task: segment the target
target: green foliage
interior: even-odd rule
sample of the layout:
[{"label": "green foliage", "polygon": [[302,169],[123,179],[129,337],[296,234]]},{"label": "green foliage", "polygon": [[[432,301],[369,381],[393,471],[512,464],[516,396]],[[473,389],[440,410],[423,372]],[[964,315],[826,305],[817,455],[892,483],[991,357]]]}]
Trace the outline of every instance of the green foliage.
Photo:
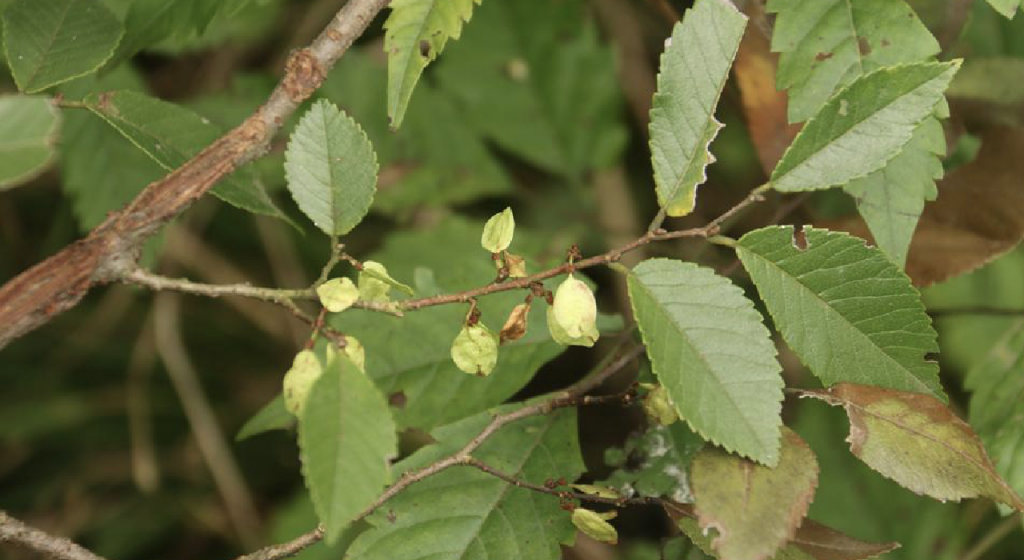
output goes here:
[{"label": "green foliage", "polygon": [[394,424],[383,397],[360,369],[344,356],[339,355],[328,359],[319,378],[315,382],[299,419],[299,443],[304,477],[319,519],[326,532],[326,539],[329,544],[337,541],[345,527],[364,509],[374,502],[390,478],[387,461],[398,453]]},{"label": "green foliage", "polygon": [[726,279],[693,264],[663,259],[652,259],[639,264],[628,277],[630,300],[656,375],[667,390],[681,417],[701,436],[739,454],[769,465],[778,462],[780,416],[783,384],[774,350],[760,316],[738,288]]},{"label": "green foliage", "polygon": [[117,50],[116,60],[124,60],[140,51],[169,38],[204,32],[215,16],[219,13],[233,15],[251,0],[132,0],[125,16],[125,35]]},{"label": "green foliage", "polygon": [[[89,96],[84,101],[89,109],[104,120],[165,169],[169,171],[179,167],[220,136],[222,131],[207,119],[183,107],[133,91],[124,90]],[[243,168],[218,183],[211,191],[217,197],[239,208],[265,215],[283,217],[282,213],[273,203],[251,169]]]},{"label": "green foliage", "polygon": [[793,537],[811,502],[817,485],[818,467],[814,454],[799,436],[787,428],[783,428],[777,467],[770,468],[750,462],[716,448],[706,447],[694,458],[691,470],[691,484],[695,499],[694,506],[700,527],[704,529],[715,528],[719,535],[712,543],[712,548],[724,558],[732,560],[756,560],[770,557],[787,541]]},{"label": "green foliage", "polygon": [[15,0],[3,11],[4,49],[13,77],[20,90],[29,93],[41,91],[55,85],[96,71],[111,57],[124,32],[120,23],[100,0]]},{"label": "green foliage", "polygon": [[298,124],[289,141],[285,162],[289,190],[302,210],[319,229],[331,236],[340,236],[348,233],[360,222],[369,210],[376,188],[378,166],[375,152],[369,140],[358,124],[327,101],[321,100],[314,104]]},{"label": "green foliage", "polygon": [[723,125],[715,119],[714,114],[746,26],[746,18],[730,2],[718,0],[699,0],[676,26],[661,59],[658,86],[651,111],[650,143],[656,190],[659,203],[669,216],[680,216],[690,213],[696,205],[696,187],[706,180],[706,167],[715,160],[708,148]]},{"label": "green foliage", "polygon": [[609,448],[605,454],[605,461],[616,469],[604,484],[619,489],[622,494],[629,495],[634,491],[641,496],[654,497],[667,497],[678,503],[691,503],[693,498],[687,475],[688,468],[693,458],[704,445],[704,440],[687,427],[684,422],[677,422],[668,426],[654,425],[643,433],[631,435],[624,448]]},{"label": "green foliage", "polygon": [[1004,16],[1012,19],[1018,10],[1024,9],[1024,3],[1020,0],[987,0],[990,5],[997,11]]},{"label": "green foliage", "polygon": [[439,56],[449,38],[458,39],[464,23],[470,19],[474,3],[480,4],[480,0],[396,0],[390,4],[391,14],[385,24],[386,31],[384,48],[388,55],[388,115],[393,127],[397,129],[401,124],[416,84],[425,67]]},{"label": "green foliage", "polygon": [[885,67],[860,77],[838,92],[809,120],[782,157],[771,176],[772,188],[784,192],[815,190],[837,186],[867,175],[881,168],[898,154],[924,119],[931,115],[959,66],[959,62],[945,63],[922,63]]},{"label": "green foliage", "polygon": [[272,430],[285,430],[290,429],[296,425],[295,416],[288,411],[285,404],[283,395],[278,395],[264,406],[243,425],[235,436],[235,441],[241,441],[262,433]]},{"label": "green foliage", "polygon": [[617,160],[623,148],[625,131],[616,115],[620,101],[614,75],[614,59],[610,50],[599,43],[592,23],[586,22],[580,0],[553,2],[546,0],[494,0],[485,2],[475,11],[473,21],[459,41],[450,46],[436,69],[441,87],[450,93],[473,126],[504,149],[528,162],[571,180],[579,180],[582,173],[590,169],[607,167]]},{"label": "green foliage", "polygon": [[[470,467],[457,466],[414,484],[390,501],[368,520],[374,527],[357,538],[347,556],[353,560],[411,558],[454,559],[487,557],[496,560],[556,560],[562,556],[558,544],[571,544],[575,532],[568,514],[559,507],[557,498],[520,488]],[[575,480],[584,470],[577,439],[576,413],[571,410],[562,410],[550,415],[520,420],[501,429],[472,456],[505,474],[539,485],[551,477]],[[492,415],[483,413],[430,432],[437,443],[426,447],[396,465],[395,472],[406,472],[421,468],[460,449],[490,421]]]},{"label": "green foliage", "polygon": [[60,117],[51,104],[49,100],[44,97],[10,96],[0,96],[0,191],[17,185],[31,179],[47,167],[54,155],[53,146],[56,134],[60,126]]},{"label": "green foliage", "polygon": [[767,227],[748,233],[739,240],[738,255],[758,289],[777,327],[789,346],[825,385],[846,382],[869,384],[900,390],[925,393],[946,400],[938,378],[938,365],[926,358],[926,354],[938,351],[935,333],[920,301],[920,296],[903,273],[877,249],[866,246],[863,240],[840,233],[812,228],[802,230],[805,245],[801,247],[792,227]]},{"label": "green foliage", "polygon": [[789,90],[789,122],[802,122],[813,116],[836,91],[843,88],[864,74],[899,63],[922,61],[939,53],[939,44],[910,7],[902,0],[821,0],[811,4],[797,0],[769,0],[767,10],[776,14],[775,27],[772,34],[772,51],[781,52],[777,77],[778,88]]}]

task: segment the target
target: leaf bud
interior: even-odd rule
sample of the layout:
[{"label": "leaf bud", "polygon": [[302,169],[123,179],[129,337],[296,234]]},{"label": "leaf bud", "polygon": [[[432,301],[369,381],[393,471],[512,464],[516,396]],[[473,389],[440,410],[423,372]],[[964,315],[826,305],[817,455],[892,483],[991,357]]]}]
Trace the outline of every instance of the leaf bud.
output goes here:
[{"label": "leaf bud", "polygon": [[645,412],[649,418],[661,425],[666,426],[670,425],[679,420],[678,413],[671,400],[665,387],[661,385],[657,385],[645,395],[642,401],[642,405]]},{"label": "leaf bud", "polygon": [[369,302],[382,303],[386,303],[390,301],[389,293],[391,288],[390,283],[378,278],[378,275],[388,276],[386,268],[380,263],[373,261],[364,261],[363,268],[359,273],[358,282],[359,299]]},{"label": "leaf bud", "polygon": [[523,278],[527,276],[526,266],[524,257],[506,252],[504,259],[505,265],[508,271],[509,277],[514,278]]},{"label": "leaf bud", "polygon": [[483,377],[488,375],[493,369],[497,363],[499,339],[482,322],[471,325],[466,325],[456,337],[451,348],[451,356],[454,362],[461,371]]},{"label": "leaf bud", "polygon": [[581,531],[585,534],[598,541],[616,545],[618,541],[618,535],[616,530],[607,520],[615,517],[617,512],[613,511],[605,513],[600,513],[582,508],[576,508],[572,514],[572,523]]},{"label": "leaf bud", "polygon": [[296,416],[300,415],[311,388],[320,375],[322,370],[319,361],[312,350],[303,350],[296,354],[291,368],[286,372],[283,382],[283,393],[286,409]]},{"label": "leaf bud", "polygon": [[513,214],[511,208],[507,208],[503,211],[494,215],[486,222],[481,239],[481,246],[493,254],[501,252],[508,248],[513,237],[515,225]]},{"label": "leaf bud", "polygon": [[570,274],[556,290],[552,304],[547,311],[549,329],[556,342],[565,345],[593,346],[599,336],[596,324],[597,311],[596,306],[596,301],[593,294],[587,285]]}]

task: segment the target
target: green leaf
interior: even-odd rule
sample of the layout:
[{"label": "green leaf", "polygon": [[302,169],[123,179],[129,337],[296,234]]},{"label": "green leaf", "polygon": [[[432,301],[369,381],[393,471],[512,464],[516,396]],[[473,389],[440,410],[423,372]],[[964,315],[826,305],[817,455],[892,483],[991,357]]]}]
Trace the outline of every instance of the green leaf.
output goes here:
[{"label": "green leaf", "polygon": [[265,405],[244,424],[235,437],[235,441],[241,441],[265,432],[275,430],[290,430],[296,425],[295,417],[286,409],[282,393],[278,395]]},{"label": "green leaf", "polygon": [[1005,334],[990,350],[987,355],[970,370],[965,380],[965,387],[972,392],[969,408],[969,420],[990,452],[997,471],[1018,495],[1024,495],[1024,377],[1021,373],[1024,369],[1024,321],[1017,320],[1007,329]]},{"label": "green leaf", "polygon": [[[389,501],[369,519],[374,528],[361,535],[350,548],[347,558],[351,560],[385,560],[421,558],[436,560],[482,558],[493,560],[556,560],[562,557],[559,543],[571,543],[575,533],[569,514],[561,510],[557,497],[517,487],[471,467],[462,466],[451,468],[412,485]],[[485,442],[472,456],[511,476],[537,484],[553,477],[575,480],[584,470],[577,439],[575,410],[563,409],[549,415],[527,418],[503,427]],[[431,435],[438,443],[422,449],[397,465],[395,470],[406,471],[420,468],[454,452],[479,433],[492,418],[491,413],[484,413],[433,431]]]},{"label": "green leaf", "polygon": [[1002,15],[1011,20],[1019,9],[1024,9],[1024,0],[987,0],[990,6]]},{"label": "green leaf", "polygon": [[811,3],[799,0],[769,0],[767,10],[776,14],[772,40],[772,51],[781,52],[777,74],[777,88],[788,89],[789,122],[805,121],[817,112],[832,94],[862,75],[893,64],[922,61],[940,53],[939,44],[909,6],[902,0],[817,0]]},{"label": "green leaf", "polygon": [[458,39],[464,23],[471,19],[474,3],[479,4],[481,0],[394,0],[390,5],[391,13],[384,25],[386,31],[384,48],[388,56],[388,113],[393,128],[398,128],[401,124],[415,86],[426,66],[441,54],[449,38]]},{"label": "green leaf", "polygon": [[772,557],[777,549],[794,536],[806,513],[817,486],[818,467],[814,454],[799,436],[787,428],[783,428],[778,463],[775,468],[769,468],[732,455],[718,448],[706,447],[693,459],[690,477],[695,500],[694,508],[702,530],[716,529],[719,535],[712,543],[712,548],[723,557],[732,560],[761,560]]},{"label": "green leaf", "polygon": [[692,459],[704,445],[704,441],[681,421],[668,426],[656,425],[641,434],[631,436],[623,449],[610,448],[605,454],[605,462],[618,468],[603,484],[618,489],[624,495],[631,495],[633,491],[644,497],[666,497],[678,503],[689,503],[694,501],[687,474]]},{"label": "green leaf", "polygon": [[54,147],[60,126],[60,116],[48,98],[12,95],[0,97],[0,191],[28,181],[46,169],[54,156]]},{"label": "green leaf", "polygon": [[856,200],[858,209],[871,231],[876,245],[890,257],[900,268],[904,268],[911,240],[926,201],[935,200],[938,194],[935,181],[943,176],[943,166],[938,156],[945,155],[946,147],[945,135],[940,122],[934,116],[925,119],[899,154],[882,169],[866,177],[853,180],[842,188]]},{"label": "green leaf", "polygon": [[325,530],[328,544],[335,542],[352,519],[374,502],[389,481],[388,460],[398,453],[395,426],[384,399],[370,380],[349,360],[340,354],[328,361],[309,395],[299,420],[299,443],[303,474],[318,516]]},{"label": "green leaf", "polygon": [[[221,135],[221,130],[199,115],[180,106],[133,91],[115,91],[106,93],[89,95],[85,100],[87,107],[112,126],[166,170],[177,169]],[[280,210],[275,206],[250,168],[242,168],[219,182],[211,191],[217,197],[237,207],[255,213],[284,218]]]},{"label": "green leaf", "polygon": [[511,208],[507,207],[505,210],[492,216],[485,224],[481,238],[481,243],[482,247],[492,253],[499,253],[507,249],[513,239],[515,224],[514,217]]},{"label": "green leaf", "polygon": [[959,67],[959,60],[947,63],[919,63],[885,67],[860,77],[831,97],[818,113],[808,121],[784,154],[771,175],[771,185],[777,190],[785,192],[816,190],[844,184],[880,169],[893,159],[910,139],[919,124],[933,113],[935,108],[943,99],[943,93]]},{"label": "green leaf", "polygon": [[125,36],[117,50],[116,61],[122,61],[151,46],[170,38],[181,37],[203,32],[218,13],[229,15],[239,10],[249,0],[132,0],[125,17]]},{"label": "green leaf", "polygon": [[[871,543],[858,540],[811,520],[805,520],[794,536],[771,559],[776,560],[866,560],[894,550],[900,547],[900,543],[895,542],[883,543]],[[685,535],[706,554],[715,555],[712,546],[714,538],[701,529],[694,515],[687,509],[665,507]]]},{"label": "green leaf", "polygon": [[504,150],[570,180],[583,180],[582,172],[616,164],[625,145],[626,133],[622,120],[621,100],[615,76],[615,57],[613,51],[599,43],[597,33],[580,0],[551,1],[547,0],[486,1],[475,11],[472,25],[467,26],[461,39],[448,47],[436,70],[440,85],[454,97],[461,116]]},{"label": "green leaf", "polygon": [[944,501],[985,496],[1024,512],[1024,501],[1006,484],[995,470],[980,440],[968,424],[959,418],[941,402],[928,395],[895,391],[878,387],[843,383],[826,390],[806,392],[807,396],[818,398],[836,406],[844,406],[850,421],[850,435],[847,439],[854,454],[874,470],[916,493]]},{"label": "green leaf", "polygon": [[868,247],[863,240],[846,234],[804,227],[805,250],[797,246],[793,226],[773,226],[749,232],[738,241],[737,252],[787,344],[826,386],[841,382],[852,382],[930,394],[946,400],[938,378],[938,364],[925,358],[926,354],[939,351],[936,336],[917,291],[906,276],[876,248]]},{"label": "green leaf", "polygon": [[[523,338],[502,346],[493,372],[484,379],[461,372],[452,361],[449,348],[464,324],[466,308],[448,305],[406,312],[402,319],[355,308],[328,318],[330,323],[341,331],[358,337],[366,348],[366,370],[383,392],[392,399],[393,412],[400,427],[428,429],[463,418],[502,403],[525,385],[542,365],[562,352],[562,348],[552,342],[547,332],[544,305],[534,305],[528,317],[529,329]],[[414,278],[417,292],[424,296],[461,291],[487,284],[494,279],[494,265],[478,243],[482,224],[451,218],[432,230],[395,233],[387,238],[381,251],[367,257],[385,263],[393,275],[400,278]],[[522,301],[523,293],[506,292],[482,298],[479,302],[483,322],[495,331],[501,326],[513,307]],[[545,247],[543,240],[520,228],[516,244],[527,254],[538,254]],[[556,279],[547,283],[547,289],[554,289]]]},{"label": "green leaf", "polygon": [[708,269],[689,263],[664,259],[650,259],[639,264],[628,277],[628,289],[634,315],[640,328],[655,373],[667,390],[681,417],[702,437],[759,462],[774,466],[778,459],[780,417],[783,385],[774,347],[760,315],[738,287]]},{"label": "green leaf", "polygon": [[343,235],[349,232],[364,218],[372,203],[377,181],[377,158],[369,139],[357,123],[327,100],[316,101],[302,118],[291,136],[286,153],[285,166],[289,189],[300,208],[320,230],[331,236]]},{"label": "green leaf", "polygon": [[124,33],[121,24],[100,0],[15,0],[3,11],[4,49],[14,79],[21,91],[32,93],[95,71],[110,58]]},{"label": "green leaf", "polygon": [[669,216],[682,216],[691,212],[695,206],[696,188],[706,180],[706,167],[715,160],[708,147],[723,125],[715,119],[714,113],[745,30],[747,18],[727,0],[698,0],[675,26],[667,47],[661,57],[657,87],[651,111],[650,146],[658,200]]}]

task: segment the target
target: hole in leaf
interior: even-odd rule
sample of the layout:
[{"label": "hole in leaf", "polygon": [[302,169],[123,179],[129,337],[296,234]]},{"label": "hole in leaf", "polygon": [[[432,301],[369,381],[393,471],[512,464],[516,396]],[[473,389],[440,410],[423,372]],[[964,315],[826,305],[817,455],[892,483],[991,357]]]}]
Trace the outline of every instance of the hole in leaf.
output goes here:
[{"label": "hole in leaf", "polygon": [[795,226],[793,233],[793,243],[794,247],[800,251],[804,251],[808,248],[808,244],[806,234],[803,229],[803,226],[797,225],[799,226]]},{"label": "hole in leaf", "polygon": [[390,406],[398,408],[404,408],[407,402],[407,398],[403,392],[399,391],[389,395],[388,400]]}]

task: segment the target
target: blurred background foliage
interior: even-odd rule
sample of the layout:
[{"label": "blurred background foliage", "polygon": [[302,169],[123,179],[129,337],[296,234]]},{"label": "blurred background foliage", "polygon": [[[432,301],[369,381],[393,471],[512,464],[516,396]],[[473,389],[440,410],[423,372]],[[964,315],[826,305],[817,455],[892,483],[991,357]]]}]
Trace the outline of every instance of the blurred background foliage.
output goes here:
[{"label": "blurred background foliage", "polygon": [[[69,536],[107,558],[225,558],[308,531],[316,521],[302,485],[293,433],[280,430],[235,443],[233,434],[279,391],[282,375],[309,332],[287,312],[270,304],[236,299],[204,300],[111,285],[0,353],[0,507],[35,525]],[[483,218],[511,204],[534,269],[560,258],[574,241],[589,255],[636,238],[656,211],[647,145],[647,117],[658,55],[672,27],[667,12],[681,13],[689,3],[681,0],[484,0],[463,33],[423,75],[400,131],[389,131],[385,108],[386,71],[380,21],[345,55],[318,94],[341,106],[365,128],[378,153],[382,176],[371,217],[344,240],[350,253],[363,259],[389,243],[387,263],[401,281],[412,282],[418,266],[431,269],[440,282],[485,284],[489,263],[471,238]],[[310,42],[344,0],[223,0],[210,21],[199,21],[204,0],[105,0],[129,30],[112,62],[97,75],[62,84],[57,90],[68,100],[115,89],[134,89],[189,108],[223,129],[237,124],[268,96],[290,51]],[[92,228],[165,170],[91,112],[65,109],[56,165],[25,186],[0,192],[0,282],[11,278]],[[855,461],[842,442],[847,427],[838,410],[791,401],[786,418],[817,452],[823,475],[810,516],[862,539],[902,541],[893,559],[955,559],[1006,522],[988,501],[944,505],[905,492]],[[330,250],[283,191],[283,134],[250,171],[291,221],[250,214],[207,196],[150,244],[145,261],[164,273],[212,283],[249,282],[255,285],[304,288],[315,278]],[[971,405],[964,378],[1003,336],[1021,327],[1022,316],[988,309],[1024,310],[1024,253],[1017,249],[972,272],[923,290],[941,336],[943,380],[963,416]],[[945,55],[976,60],[1024,60],[1024,15],[1008,21],[981,1],[915,0],[910,2],[945,47]],[[703,225],[765,180],[735,83],[728,84],[718,116],[727,125],[711,147],[716,157],[694,215],[670,221],[668,228]],[[635,507],[617,521],[624,543],[615,549],[583,538],[565,557],[633,560],[703,557],[677,536],[661,512]],[[804,224],[841,220],[856,212],[847,194],[834,190],[807,196],[772,196],[729,226],[731,235],[771,222]],[[642,414],[598,407],[582,410],[581,438],[590,471],[597,480],[612,473],[603,452],[645,429]],[[957,86],[1006,124],[1019,127],[1024,110],[1024,83],[981,70]],[[522,366],[538,373],[517,398],[560,387],[588,369],[595,354],[573,349],[541,367],[554,352],[549,349]],[[647,254],[698,260],[750,287],[731,254],[709,245],[683,240],[648,248]],[[978,135],[959,127],[955,102],[947,169],[968,165],[978,152]],[[593,271],[603,311],[629,313],[620,280],[606,270]],[[1024,538],[1019,519],[984,558],[1020,558]],[[797,359],[782,348],[789,386],[814,385]],[[305,560],[341,558],[345,541],[330,549],[319,544],[300,555]],[[0,65],[0,93],[16,91],[4,65]],[[202,447],[219,443],[230,453],[212,461]],[[206,423],[186,411],[195,406],[213,413]],[[409,450],[424,439],[409,432],[402,439]],[[29,557],[5,546],[0,558]],[[954,14],[968,7],[960,34]]]}]

